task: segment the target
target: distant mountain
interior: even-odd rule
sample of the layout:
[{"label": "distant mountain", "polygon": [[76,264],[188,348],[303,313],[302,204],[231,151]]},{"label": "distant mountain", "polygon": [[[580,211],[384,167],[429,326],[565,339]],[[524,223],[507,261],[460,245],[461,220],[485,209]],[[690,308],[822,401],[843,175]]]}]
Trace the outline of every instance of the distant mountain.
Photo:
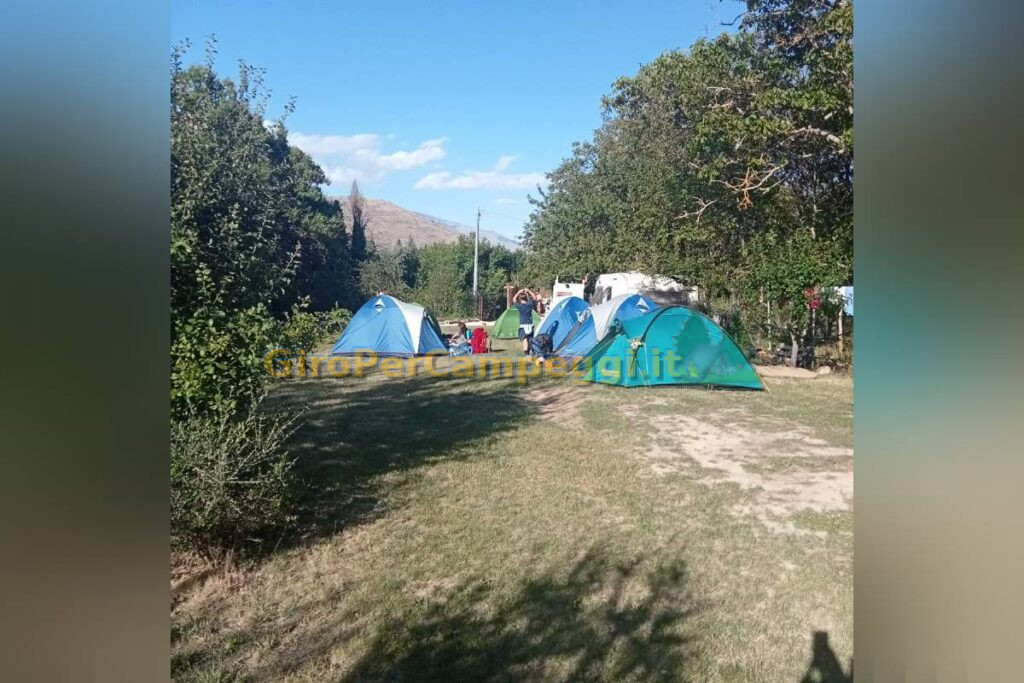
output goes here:
[{"label": "distant mountain", "polygon": [[[454,242],[460,234],[474,235],[475,228],[462,224],[406,209],[386,200],[363,197],[364,209],[368,221],[367,228],[368,236],[379,247],[392,247],[400,240],[405,243],[411,240],[418,246],[439,242]],[[481,229],[481,239],[513,249],[521,248],[519,243],[492,231]],[[346,224],[351,228],[352,213],[347,197],[330,197],[342,203]]]},{"label": "distant mountain", "polygon": [[[487,240],[494,244],[499,244],[510,249],[519,249],[520,245],[517,241],[508,238],[496,232],[481,228],[480,233],[481,240]],[[471,236],[475,234],[475,227],[465,225],[457,222],[441,219],[424,214],[417,214],[429,220],[436,221],[451,229]]]}]

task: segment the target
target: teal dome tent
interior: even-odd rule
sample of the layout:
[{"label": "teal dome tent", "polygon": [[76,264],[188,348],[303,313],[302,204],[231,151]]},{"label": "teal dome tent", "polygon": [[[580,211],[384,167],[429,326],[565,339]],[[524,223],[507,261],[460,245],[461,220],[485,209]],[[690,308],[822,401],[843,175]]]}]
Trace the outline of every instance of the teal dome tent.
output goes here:
[{"label": "teal dome tent", "polygon": [[755,389],[764,389],[759,376],[732,339],[716,324],[705,316],[688,308],[676,306],[659,309],[638,317],[614,323],[608,334],[583,357],[579,370],[584,380],[630,387],[664,385],[709,385]]}]

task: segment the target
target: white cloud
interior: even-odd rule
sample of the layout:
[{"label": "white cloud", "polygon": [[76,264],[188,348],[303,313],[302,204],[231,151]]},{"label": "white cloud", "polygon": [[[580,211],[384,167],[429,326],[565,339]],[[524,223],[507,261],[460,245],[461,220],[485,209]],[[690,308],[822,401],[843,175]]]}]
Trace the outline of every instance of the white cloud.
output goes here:
[{"label": "white cloud", "polygon": [[409,170],[443,158],[446,153],[444,148],[445,138],[439,138],[423,141],[416,149],[382,153],[382,140],[388,140],[394,137],[374,134],[340,135],[321,135],[292,132],[288,134],[289,142],[309,154],[323,169],[332,185],[346,184],[354,180],[373,182],[382,180],[388,173]]},{"label": "white cloud", "polygon": [[417,189],[530,189],[536,186],[546,184],[545,173],[504,173],[516,158],[510,155],[505,155],[500,157],[491,171],[468,171],[457,175],[447,171],[430,173],[421,178],[413,187]]},{"label": "white cloud", "polygon": [[387,171],[408,170],[442,158],[447,154],[443,148],[444,138],[423,141],[415,151],[399,151],[386,155],[381,155],[377,149],[360,149],[352,154],[352,158]]},{"label": "white cloud", "polygon": [[516,156],[512,155],[502,155],[499,159],[494,168],[495,171],[503,171],[507,169],[516,158]]}]

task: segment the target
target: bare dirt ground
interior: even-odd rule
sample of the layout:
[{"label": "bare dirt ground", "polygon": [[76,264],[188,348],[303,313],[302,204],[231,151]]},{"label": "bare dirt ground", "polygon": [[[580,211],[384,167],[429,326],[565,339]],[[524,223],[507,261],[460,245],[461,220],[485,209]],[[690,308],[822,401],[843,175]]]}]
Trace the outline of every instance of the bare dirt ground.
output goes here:
[{"label": "bare dirt ground", "polygon": [[[784,419],[754,416],[744,408],[730,408],[700,417],[662,414],[648,415],[645,420],[652,432],[653,446],[641,456],[651,461],[650,468],[659,475],[693,469],[699,481],[708,486],[734,484],[749,495],[731,507],[735,514],[754,516],[768,528],[776,532],[825,534],[820,530],[808,532],[797,528],[791,518],[804,509],[820,513],[851,510],[853,495],[852,448],[831,445],[814,435],[809,427]],[[631,419],[640,419],[644,406],[626,404],[620,410]]]},{"label": "bare dirt ground", "polygon": [[813,379],[817,377],[816,373],[803,368],[797,368],[779,365],[775,366],[763,365],[755,365],[755,369],[761,377],[802,379]]},{"label": "bare dirt ground", "polygon": [[579,424],[579,407],[584,397],[583,391],[569,383],[548,387],[532,389],[524,395],[524,399],[535,408],[535,415],[541,419],[554,421],[560,424]]}]

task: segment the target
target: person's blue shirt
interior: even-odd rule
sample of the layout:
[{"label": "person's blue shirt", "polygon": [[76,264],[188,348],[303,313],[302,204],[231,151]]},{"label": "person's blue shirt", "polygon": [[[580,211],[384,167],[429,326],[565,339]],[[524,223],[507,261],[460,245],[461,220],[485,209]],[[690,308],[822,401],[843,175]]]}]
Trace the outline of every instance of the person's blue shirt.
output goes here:
[{"label": "person's blue shirt", "polygon": [[515,304],[515,308],[519,311],[519,321],[520,325],[530,325],[533,321],[532,314],[534,306],[534,301],[532,298],[524,302]]}]

